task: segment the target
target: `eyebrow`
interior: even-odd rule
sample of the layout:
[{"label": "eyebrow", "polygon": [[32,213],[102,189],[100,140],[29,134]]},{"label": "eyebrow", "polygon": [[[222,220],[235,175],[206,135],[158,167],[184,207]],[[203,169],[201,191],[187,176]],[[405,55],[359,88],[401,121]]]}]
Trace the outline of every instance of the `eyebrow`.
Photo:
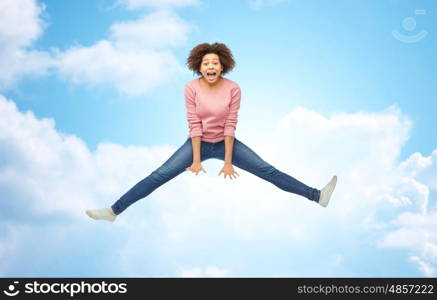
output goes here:
[{"label": "eyebrow", "polygon": [[[217,59],[210,59],[213,61],[220,61]],[[201,61],[204,62],[208,61],[208,59],[207,59],[203,60]]]}]

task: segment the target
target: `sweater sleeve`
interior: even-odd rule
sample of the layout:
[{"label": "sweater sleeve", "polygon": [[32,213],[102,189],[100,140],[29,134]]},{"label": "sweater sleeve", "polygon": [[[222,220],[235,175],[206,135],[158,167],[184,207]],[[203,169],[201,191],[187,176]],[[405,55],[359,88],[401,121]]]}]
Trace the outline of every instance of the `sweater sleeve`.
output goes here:
[{"label": "sweater sleeve", "polygon": [[187,113],[187,118],[188,124],[190,131],[190,137],[201,136],[202,136],[202,124],[201,120],[196,112],[195,96],[195,92],[194,91],[190,86],[186,85],[184,90],[185,102]]},{"label": "sweater sleeve", "polygon": [[231,92],[231,98],[229,114],[226,119],[225,121],[224,130],[224,136],[235,136],[235,132],[238,119],[238,111],[240,107],[241,95],[241,91],[239,87],[235,87]]}]

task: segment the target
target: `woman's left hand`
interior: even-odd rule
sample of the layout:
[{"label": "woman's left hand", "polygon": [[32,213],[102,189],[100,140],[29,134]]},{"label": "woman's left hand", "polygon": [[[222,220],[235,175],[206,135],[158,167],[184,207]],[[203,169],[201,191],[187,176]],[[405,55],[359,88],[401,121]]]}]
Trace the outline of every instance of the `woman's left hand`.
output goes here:
[{"label": "woman's left hand", "polygon": [[220,171],[218,175],[220,176],[222,172],[224,175],[225,180],[226,178],[227,174],[230,178],[231,179],[236,178],[236,175],[240,176],[234,169],[231,163],[225,163],[221,171]]}]

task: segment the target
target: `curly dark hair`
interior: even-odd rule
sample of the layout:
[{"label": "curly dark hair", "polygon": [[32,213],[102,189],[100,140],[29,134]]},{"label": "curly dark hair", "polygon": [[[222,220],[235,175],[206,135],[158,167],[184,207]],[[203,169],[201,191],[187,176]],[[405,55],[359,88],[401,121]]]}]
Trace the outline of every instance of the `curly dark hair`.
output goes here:
[{"label": "curly dark hair", "polygon": [[201,75],[200,71],[199,71],[202,59],[204,55],[214,53],[218,55],[221,64],[223,68],[222,74],[226,74],[234,68],[235,64],[232,53],[228,47],[224,44],[220,43],[215,43],[211,44],[207,43],[203,43],[198,45],[191,50],[186,63],[189,69],[196,73],[196,74]]}]

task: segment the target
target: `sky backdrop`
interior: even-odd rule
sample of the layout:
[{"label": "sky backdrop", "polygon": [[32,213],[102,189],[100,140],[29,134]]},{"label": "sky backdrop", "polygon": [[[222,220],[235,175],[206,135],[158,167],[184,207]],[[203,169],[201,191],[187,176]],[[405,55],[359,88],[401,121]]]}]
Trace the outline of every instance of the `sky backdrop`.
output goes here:
[{"label": "sky backdrop", "polygon": [[[218,1],[200,0],[43,0],[0,0],[0,276],[117,277],[382,277],[437,277],[437,113],[437,17],[437,3],[432,0],[370,0],[366,1],[266,0]],[[127,190],[165,162],[183,143],[189,134],[183,95],[184,84],[197,77],[185,65],[189,50],[201,43],[224,42],[232,51],[237,65],[226,77],[240,84],[242,95],[236,137],[278,169],[320,190],[334,174],[339,179],[330,204],[326,209],[298,195],[288,193],[237,167],[240,177],[232,180],[217,176],[223,162],[211,159],[202,164],[208,173],[196,175],[185,172],[124,211],[114,223],[91,220],[84,209],[109,207]]]}]

